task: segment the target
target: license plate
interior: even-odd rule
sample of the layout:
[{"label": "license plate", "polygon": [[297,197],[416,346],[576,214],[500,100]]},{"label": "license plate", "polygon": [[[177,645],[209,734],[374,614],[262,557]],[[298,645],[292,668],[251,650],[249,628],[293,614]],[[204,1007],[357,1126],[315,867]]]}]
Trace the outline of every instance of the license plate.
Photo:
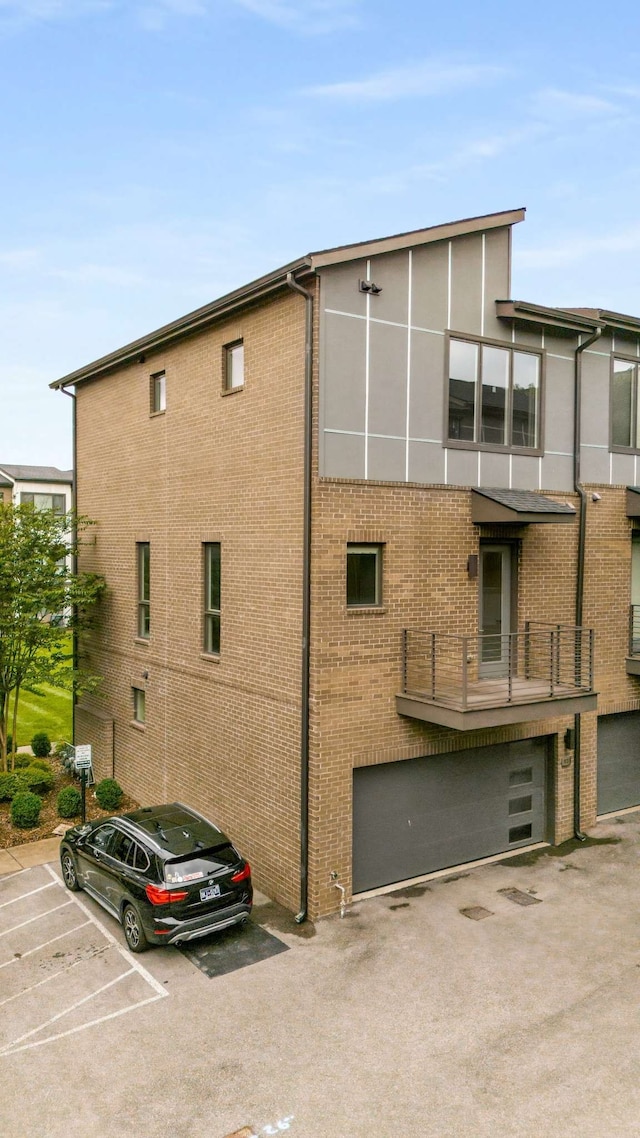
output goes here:
[{"label": "license plate", "polygon": [[220,896],[221,892],[220,885],[217,884],[210,887],[206,888],[200,890],[200,898],[203,902]]}]

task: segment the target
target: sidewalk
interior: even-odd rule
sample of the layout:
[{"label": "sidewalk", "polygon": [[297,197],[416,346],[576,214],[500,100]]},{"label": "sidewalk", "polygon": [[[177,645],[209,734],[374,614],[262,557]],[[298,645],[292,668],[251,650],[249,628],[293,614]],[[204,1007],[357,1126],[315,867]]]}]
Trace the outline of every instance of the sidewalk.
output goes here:
[{"label": "sidewalk", "polygon": [[60,837],[49,837],[36,842],[26,843],[6,849],[0,849],[0,876],[16,872],[22,869],[40,865],[52,861],[57,861],[59,853]]}]

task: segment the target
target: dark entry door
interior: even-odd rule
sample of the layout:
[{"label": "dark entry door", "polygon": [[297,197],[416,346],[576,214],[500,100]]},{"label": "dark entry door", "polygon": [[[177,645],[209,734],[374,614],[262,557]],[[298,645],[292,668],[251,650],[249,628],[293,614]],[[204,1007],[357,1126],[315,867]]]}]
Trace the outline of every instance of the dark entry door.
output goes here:
[{"label": "dark entry door", "polygon": [[543,738],[354,769],[353,814],[353,891],[357,893],[546,839],[545,799],[547,740]]},{"label": "dark entry door", "polygon": [[600,717],[598,721],[597,789],[598,798],[597,808],[599,815],[640,804],[640,713],[632,712]]},{"label": "dark entry door", "polygon": [[479,601],[479,628],[482,635],[480,651],[480,675],[484,678],[504,676],[507,672],[509,657],[509,634],[511,630],[511,576],[512,550],[510,545],[487,545],[480,546]]}]

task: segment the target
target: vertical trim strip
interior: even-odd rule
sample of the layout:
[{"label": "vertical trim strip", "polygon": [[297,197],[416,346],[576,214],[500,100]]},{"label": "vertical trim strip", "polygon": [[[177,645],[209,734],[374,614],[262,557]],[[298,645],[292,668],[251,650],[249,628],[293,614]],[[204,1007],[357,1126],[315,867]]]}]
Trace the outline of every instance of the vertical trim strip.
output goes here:
[{"label": "vertical trim strip", "polygon": [[481,246],[481,335],[485,336],[485,261],[486,239],[486,235],[483,231],[482,235]]},{"label": "vertical trim strip", "polygon": [[448,244],[448,269],[447,292],[447,329],[451,329],[452,305],[452,241],[450,240]]},{"label": "vertical trim strip", "polygon": [[410,416],[411,376],[411,327],[412,305],[412,249],[408,250],[408,302],[407,325],[407,370],[406,393],[406,440],[405,463],[405,481],[409,482],[409,458]]},{"label": "vertical trim strip", "polygon": [[[366,306],[365,327],[365,421],[364,458],[364,475],[365,481],[368,477],[368,451],[369,429],[369,391],[370,369],[370,295],[368,292],[365,299]],[[370,260],[366,260],[366,271],[367,279],[370,279],[371,271],[370,264]]]}]

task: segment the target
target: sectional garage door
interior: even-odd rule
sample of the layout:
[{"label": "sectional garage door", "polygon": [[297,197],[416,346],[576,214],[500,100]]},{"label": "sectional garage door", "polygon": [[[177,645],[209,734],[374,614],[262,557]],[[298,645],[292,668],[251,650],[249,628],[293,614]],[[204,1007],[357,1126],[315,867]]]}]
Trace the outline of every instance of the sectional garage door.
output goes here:
[{"label": "sectional garage door", "polygon": [[602,814],[640,804],[640,712],[602,716],[598,722],[598,756],[597,761],[598,813]]},{"label": "sectional garage door", "polygon": [[546,837],[546,771],[548,746],[546,737],[507,744],[354,769],[353,850],[353,893],[357,893],[540,841]]}]

